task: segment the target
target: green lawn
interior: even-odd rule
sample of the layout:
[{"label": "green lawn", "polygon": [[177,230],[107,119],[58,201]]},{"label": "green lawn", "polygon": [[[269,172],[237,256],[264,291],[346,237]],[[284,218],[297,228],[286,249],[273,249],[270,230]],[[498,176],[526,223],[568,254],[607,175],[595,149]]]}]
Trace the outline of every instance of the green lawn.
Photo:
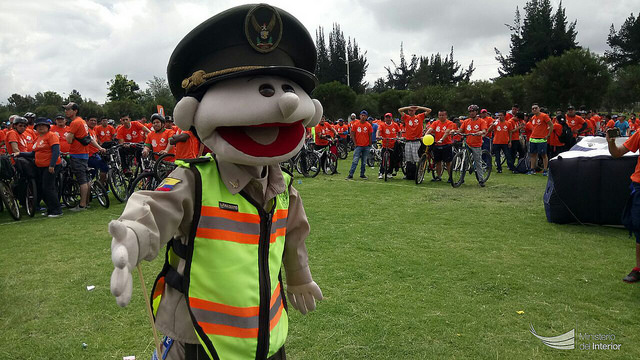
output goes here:
[{"label": "green lawn", "polygon": [[[411,359],[444,358],[468,359],[591,358],[639,359],[640,287],[620,281],[634,265],[634,242],[622,228],[551,224],[546,221],[542,201],[546,177],[492,173],[486,188],[480,188],[472,177],[458,190],[445,183],[425,183],[419,186],[396,178],[387,183],[377,179],[377,170],[368,169],[369,180],[344,181],[350,161],[340,161],[340,175],[296,178],[295,186],[301,192],[312,230],[307,242],[313,275],[326,297],[314,312],[305,316],[292,312],[286,349],[290,359]],[[77,214],[67,212],[61,219],[36,218],[13,222],[6,212],[0,213],[0,264],[0,323],[4,344],[0,348],[0,359],[120,359],[128,354],[148,360],[154,347],[138,279],[134,274],[134,296],[128,308],[118,308],[108,289],[112,269],[107,222],[119,216],[124,206],[112,199],[112,207],[104,210],[95,203],[91,210]],[[556,336],[574,329],[579,333],[615,335],[615,341],[589,341],[576,339],[576,350],[557,350],[545,346],[528,331],[531,323],[540,336]],[[163,259],[142,265],[149,290]],[[580,350],[581,346],[594,342],[621,344],[621,350]],[[86,291],[86,285],[96,285],[95,291]]]}]

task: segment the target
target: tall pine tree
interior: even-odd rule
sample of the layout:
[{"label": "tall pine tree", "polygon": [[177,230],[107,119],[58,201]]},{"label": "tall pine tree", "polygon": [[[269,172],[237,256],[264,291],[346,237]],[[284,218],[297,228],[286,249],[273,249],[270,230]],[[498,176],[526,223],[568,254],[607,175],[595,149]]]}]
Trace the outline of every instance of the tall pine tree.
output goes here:
[{"label": "tall pine tree", "polygon": [[316,45],[318,56],[317,60],[316,73],[320,83],[324,83],[336,81],[347,85],[347,66],[349,66],[349,84],[352,89],[358,93],[363,93],[366,86],[363,81],[368,65],[365,55],[366,53],[362,53],[356,41],[349,38],[345,40],[344,34],[341,30],[339,24],[334,23],[328,38],[328,45],[326,44],[323,27],[319,27],[316,33]]},{"label": "tall pine tree", "polygon": [[556,12],[552,17],[552,6],[549,0],[529,0],[524,7],[525,15],[523,20],[521,19],[520,10],[516,9],[514,24],[506,26],[512,31],[509,55],[505,56],[496,48],[496,58],[501,64],[499,71],[501,76],[521,75],[528,73],[534,68],[536,63],[551,56],[558,56],[570,49],[579,48],[575,40],[577,33],[575,29],[576,21],[568,24],[561,1]]},{"label": "tall pine tree", "polygon": [[635,65],[640,64],[640,12],[637,18],[631,13],[617,33],[613,24],[611,25],[610,32],[607,39],[607,43],[612,49],[605,52],[605,58],[616,70],[629,65]]}]

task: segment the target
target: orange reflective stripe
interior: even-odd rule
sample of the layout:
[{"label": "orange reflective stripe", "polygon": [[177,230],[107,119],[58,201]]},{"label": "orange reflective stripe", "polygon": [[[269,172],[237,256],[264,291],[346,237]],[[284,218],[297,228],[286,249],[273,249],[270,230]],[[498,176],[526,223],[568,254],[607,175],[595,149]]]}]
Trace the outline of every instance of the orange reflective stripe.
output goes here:
[{"label": "orange reflective stripe", "polygon": [[278,281],[276,288],[272,294],[271,297],[270,309],[271,308],[274,306],[275,302],[277,299],[280,292],[280,284]]},{"label": "orange reflective stripe", "polygon": [[272,221],[274,222],[280,219],[287,218],[288,216],[288,209],[283,209],[275,211]]},{"label": "orange reflective stripe", "polygon": [[250,244],[257,245],[259,242],[260,235],[252,235],[244,234],[226,230],[214,229],[198,228],[196,233],[196,237],[217,240],[221,240],[235,242],[245,244]]},{"label": "orange reflective stripe", "polygon": [[250,223],[260,223],[260,219],[259,215],[255,214],[251,214],[236,212],[228,210],[223,210],[218,207],[202,206],[201,209],[201,216],[205,216],[220,217],[236,221]]},{"label": "orange reflective stripe", "polygon": [[214,324],[198,322],[205,333],[209,335],[218,335],[234,337],[241,338],[257,338],[258,334],[258,328],[245,329],[226,325]]},{"label": "orange reflective stripe", "polygon": [[192,297],[190,297],[189,300],[190,307],[210,311],[218,312],[223,313],[234,316],[245,317],[258,316],[259,312],[259,306],[251,307],[237,307],[213,302]]},{"label": "orange reflective stripe", "polygon": [[274,330],[273,329],[278,323],[281,317],[283,308],[283,302],[281,301],[279,306],[278,311],[274,317],[270,322],[270,330]]},{"label": "orange reflective stripe", "polygon": [[274,243],[275,242],[277,237],[286,235],[286,227],[282,227],[284,228],[279,228],[274,231],[270,236],[270,243]]},{"label": "orange reflective stripe", "polygon": [[153,294],[152,297],[154,299],[161,295],[163,295],[162,294],[164,290],[165,280],[164,276],[159,278],[155,286],[155,289]]}]

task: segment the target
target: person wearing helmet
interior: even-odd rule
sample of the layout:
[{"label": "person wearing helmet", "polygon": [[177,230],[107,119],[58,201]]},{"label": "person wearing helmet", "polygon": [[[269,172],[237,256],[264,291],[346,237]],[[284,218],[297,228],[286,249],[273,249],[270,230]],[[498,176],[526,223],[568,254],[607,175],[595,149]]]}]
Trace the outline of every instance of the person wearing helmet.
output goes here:
[{"label": "person wearing helmet", "polygon": [[478,117],[479,106],[475,105],[470,105],[468,108],[469,116],[463,123],[461,127],[461,132],[463,133],[470,134],[467,139],[467,143],[472,153],[474,160],[474,167],[480,187],[486,186],[482,180],[484,174],[484,170],[481,165],[482,161],[482,146],[483,142],[482,137],[486,132],[486,122]]},{"label": "person wearing helmet", "polygon": [[[172,151],[173,145],[170,144],[169,139],[173,134],[173,131],[165,129],[165,119],[161,114],[154,113],[151,117],[152,129],[154,130],[148,134],[146,138],[145,146],[142,152],[142,156],[146,158],[150,152],[154,152],[162,154],[168,153]],[[173,158],[170,158],[169,161],[173,161]]]},{"label": "person wearing helmet", "polygon": [[8,152],[12,153],[21,152],[27,152],[29,143],[24,137],[28,124],[27,118],[17,116],[13,119],[12,128],[7,134],[6,139],[7,144]]},{"label": "person wearing helmet", "polygon": [[61,168],[59,138],[56,133],[50,132],[51,121],[47,118],[39,117],[35,122],[34,126],[38,135],[32,147],[29,152],[17,152],[12,155],[21,158],[34,159],[36,168],[36,180],[38,191],[47,206],[47,212],[42,215],[53,218],[60,217],[62,213],[61,207],[59,201],[58,191],[56,185],[56,180]]}]

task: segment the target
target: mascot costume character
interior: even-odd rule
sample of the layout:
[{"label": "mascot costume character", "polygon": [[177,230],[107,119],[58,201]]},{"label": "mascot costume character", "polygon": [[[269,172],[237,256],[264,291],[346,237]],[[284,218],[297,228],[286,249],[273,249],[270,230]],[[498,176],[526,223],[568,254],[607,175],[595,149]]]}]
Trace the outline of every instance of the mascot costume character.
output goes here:
[{"label": "mascot costume character", "polygon": [[315,309],[315,300],[322,300],[322,292],[311,276],[305,242],[310,228],[299,194],[292,186],[292,176],[280,169],[279,163],[292,157],[301,149],[305,140],[305,127],[316,126],[322,114],[322,105],[309,95],[318,82],[315,77],[316,51],[311,36],[297,19],[283,10],[265,4],[237,6],[214,16],[193,29],[175,48],[168,65],[168,82],[178,102],[174,111],[175,124],[183,130],[192,130],[213,153],[196,159],[176,161],[179,166],[153,191],[138,191],[131,196],[120,218],[110,223],[112,260],[115,268],[111,277],[111,291],[120,306],[127,306],[132,296],[132,271],[143,260],[152,261],[166,243],[165,264],[154,285],[150,300],[156,328],[165,335],[159,357],[169,359],[285,359],[284,345],[288,328],[287,305],[280,267],[285,268],[287,297],[291,306],[304,314]]}]

